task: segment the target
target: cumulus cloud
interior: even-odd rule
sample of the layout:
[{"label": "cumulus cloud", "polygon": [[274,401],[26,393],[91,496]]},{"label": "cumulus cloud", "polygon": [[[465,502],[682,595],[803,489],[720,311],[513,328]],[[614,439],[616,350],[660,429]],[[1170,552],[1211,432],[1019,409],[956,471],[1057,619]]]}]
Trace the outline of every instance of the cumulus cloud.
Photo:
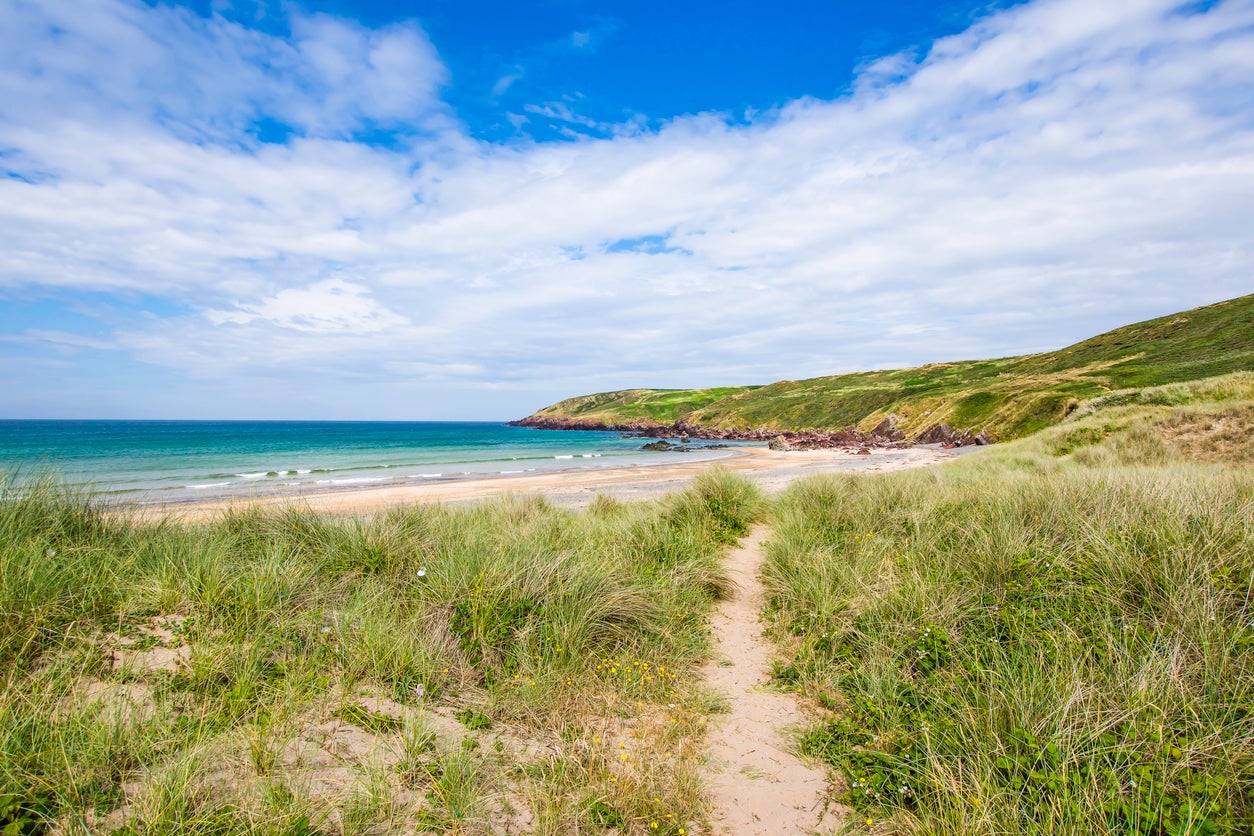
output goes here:
[{"label": "cumulus cloud", "polygon": [[369,288],[346,281],[333,279],[319,282],[306,288],[287,288],[257,303],[238,305],[235,310],[220,311],[216,310],[207,311],[205,315],[215,325],[228,324],[246,325],[256,322],[268,322],[285,328],[317,334],[348,332],[359,334],[376,332],[406,324],[406,318],[385,309],[371,298]]},{"label": "cumulus cloud", "polygon": [[300,378],[314,357],[342,381],[391,379],[412,388],[415,409],[437,392],[480,391],[464,401],[504,416],[589,389],[743,382],[1046,349],[1134,319],[1250,292],[1254,194],[1254,4],[1237,0],[1199,7],[1158,0],[1110,3],[1040,0],[983,18],[964,33],[867,64],[850,94],[834,100],[803,99],[740,123],[720,114],[685,115],[648,130],[638,119],[611,126],[580,114],[569,103],[537,102],[527,113],[568,125],[573,141],[494,144],[472,140],[439,97],[449,73],[417,23],[374,30],[328,16],[294,16],[280,35],[180,9],[121,0],[0,1],[0,165],[0,293],[49,296],[86,289],[164,299],[182,312],[117,328],[108,344],[139,361],[200,377]]},{"label": "cumulus cloud", "polygon": [[5,27],[0,37],[6,55],[0,81],[5,121],[39,131],[60,125],[119,123],[132,130],[143,126],[160,131],[163,138],[236,144],[259,119],[279,123],[303,135],[344,137],[365,126],[424,128],[445,110],[437,95],[448,74],[431,44],[418,27],[401,25],[375,30],[324,15],[291,17],[288,37],[271,36],[218,16],[203,18],[186,9],[114,0],[72,0],[55,3],[4,0]]}]

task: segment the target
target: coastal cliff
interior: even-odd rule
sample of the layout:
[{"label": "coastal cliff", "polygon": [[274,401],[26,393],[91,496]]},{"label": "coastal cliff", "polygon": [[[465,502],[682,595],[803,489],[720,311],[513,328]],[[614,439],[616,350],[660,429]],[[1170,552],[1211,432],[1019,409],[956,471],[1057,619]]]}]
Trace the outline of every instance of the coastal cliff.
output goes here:
[{"label": "coastal cliff", "polygon": [[837,448],[860,450],[872,448],[901,448],[920,443],[937,443],[949,447],[990,444],[992,440],[983,432],[975,434],[968,430],[954,428],[944,424],[935,425],[915,439],[907,439],[906,434],[898,428],[896,416],[890,415],[870,432],[864,432],[851,425],[838,430],[773,430],[768,428],[740,429],[699,426],[683,419],[667,425],[652,423],[605,424],[578,420],[533,415],[516,421],[510,421],[509,425],[554,430],[605,430],[626,432],[643,438],[766,441],[775,449],[794,450]]},{"label": "coastal cliff", "polygon": [[686,390],[630,389],[565,399],[511,424],[549,429],[614,430],[658,437],[781,441],[795,447],[856,447],[930,443],[959,445],[1020,438],[1059,422],[1094,398],[1129,397],[1143,389],[1254,369],[1254,294],[1115,329],[1058,351],[1007,358],[939,363],[905,369],[863,372],[752,386]]}]

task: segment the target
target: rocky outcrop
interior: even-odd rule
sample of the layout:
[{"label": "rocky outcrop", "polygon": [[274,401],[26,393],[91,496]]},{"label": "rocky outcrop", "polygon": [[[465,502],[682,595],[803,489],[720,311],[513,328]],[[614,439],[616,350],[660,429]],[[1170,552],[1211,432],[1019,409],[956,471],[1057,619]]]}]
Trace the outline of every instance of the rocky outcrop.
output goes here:
[{"label": "rocky outcrop", "polygon": [[940,444],[944,447],[949,448],[991,444],[992,441],[984,430],[975,435],[968,429],[958,429],[947,424],[941,423],[928,428],[913,441],[917,444]]},{"label": "rocky outcrop", "polygon": [[[868,434],[850,425],[840,430],[816,430],[782,431],[765,427],[749,429],[701,427],[682,419],[671,425],[643,422],[627,422],[619,424],[607,424],[581,421],[577,419],[533,416],[508,423],[512,426],[565,430],[619,431],[630,437],[658,439],[764,441],[774,450],[844,449],[851,453],[869,452],[872,448],[903,448],[919,444],[940,444],[947,447],[954,447],[993,443],[984,432],[974,435],[970,430],[958,429],[945,424],[933,425],[912,441],[900,427],[898,417],[890,414]],[[667,442],[665,446],[658,444],[645,445],[644,450],[677,450],[681,449]]]},{"label": "rocky outcrop", "polygon": [[898,427],[898,416],[894,414],[890,414],[871,431],[871,435],[875,438],[887,441],[903,441],[906,437],[906,433]]},{"label": "rocky outcrop", "polygon": [[[526,418],[507,422],[509,426],[527,427],[540,429],[559,430],[603,431],[618,431],[638,433],[647,433],[662,428],[659,424],[648,422],[630,422],[611,424],[599,422],[586,421],[570,418],[559,418],[533,415]],[[673,433],[666,436],[655,436],[660,437],[674,436]]]}]

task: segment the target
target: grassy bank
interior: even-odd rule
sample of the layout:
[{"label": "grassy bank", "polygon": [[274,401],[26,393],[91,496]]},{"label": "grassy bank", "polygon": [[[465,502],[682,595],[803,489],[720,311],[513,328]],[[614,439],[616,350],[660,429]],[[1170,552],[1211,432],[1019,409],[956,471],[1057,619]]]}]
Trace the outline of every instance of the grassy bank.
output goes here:
[{"label": "grassy bank", "polygon": [[664,502],[628,506],[600,499],[584,512],[560,510],[533,499],[505,499],[461,511],[419,506],[366,518],[332,518],[299,511],[233,514],[205,526],[147,525],[94,511],[89,500],[48,487],[20,493],[9,488],[0,506],[0,832],[157,833],[569,832],[576,829],[679,834],[706,816],[696,776],[706,715],[713,703],[694,670],[707,656],[704,628],[712,602],[726,589],[719,556],[761,510],[760,498],[746,482],[714,471]]},{"label": "grassy bank", "polygon": [[582,396],[565,400],[535,413],[531,418],[567,420],[589,426],[618,427],[628,426],[645,427],[668,426],[695,410],[748,391],[755,387],[732,386],[705,389],[683,390],[633,389]]},{"label": "grassy bank", "polygon": [[1254,451],[1250,428],[1254,413],[1239,377],[1218,384],[1162,390],[1091,405],[1083,415],[1033,437],[943,468],[873,478],[818,478],[796,486],[779,501],[764,579],[770,592],[772,626],[785,655],[775,674],[779,684],[816,698],[826,716],[804,734],[803,749],[843,773],[845,799],[857,809],[856,832],[1249,834],[1254,825],[1254,475],[1248,464]]},{"label": "grassy bank", "polygon": [[694,427],[745,430],[764,428],[775,431],[815,429],[837,430],[851,424],[869,432],[889,414],[897,415],[900,428],[912,438],[938,423],[987,432],[998,441],[1023,437],[1064,420],[1081,403],[1099,396],[1206,378],[1254,369],[1254,294],[1119,328],[1057,351],[1017,357],[936,363],[914,368],[866,372],[781,381],[758,387],[677,391],[633,390],[567,399],[538,411],[533,417],[546,419],[593,420],[603,425],[626,425],[641,421],[668,424],[680,419]]}]

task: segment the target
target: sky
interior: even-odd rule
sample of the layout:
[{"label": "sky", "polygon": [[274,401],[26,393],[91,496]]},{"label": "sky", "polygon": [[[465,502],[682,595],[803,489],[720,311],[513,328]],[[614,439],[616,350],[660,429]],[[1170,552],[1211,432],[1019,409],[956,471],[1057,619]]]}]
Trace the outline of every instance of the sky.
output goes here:
[{"label": "sky", "polygon": [[139,0],[0,0],[0,418],[494,420],[520,417],[563,397],[626,388],[731,385],[1052,350],[1121,325],[1254,292],[1254,0],[791,2],[364,0],[143,2]]}]

